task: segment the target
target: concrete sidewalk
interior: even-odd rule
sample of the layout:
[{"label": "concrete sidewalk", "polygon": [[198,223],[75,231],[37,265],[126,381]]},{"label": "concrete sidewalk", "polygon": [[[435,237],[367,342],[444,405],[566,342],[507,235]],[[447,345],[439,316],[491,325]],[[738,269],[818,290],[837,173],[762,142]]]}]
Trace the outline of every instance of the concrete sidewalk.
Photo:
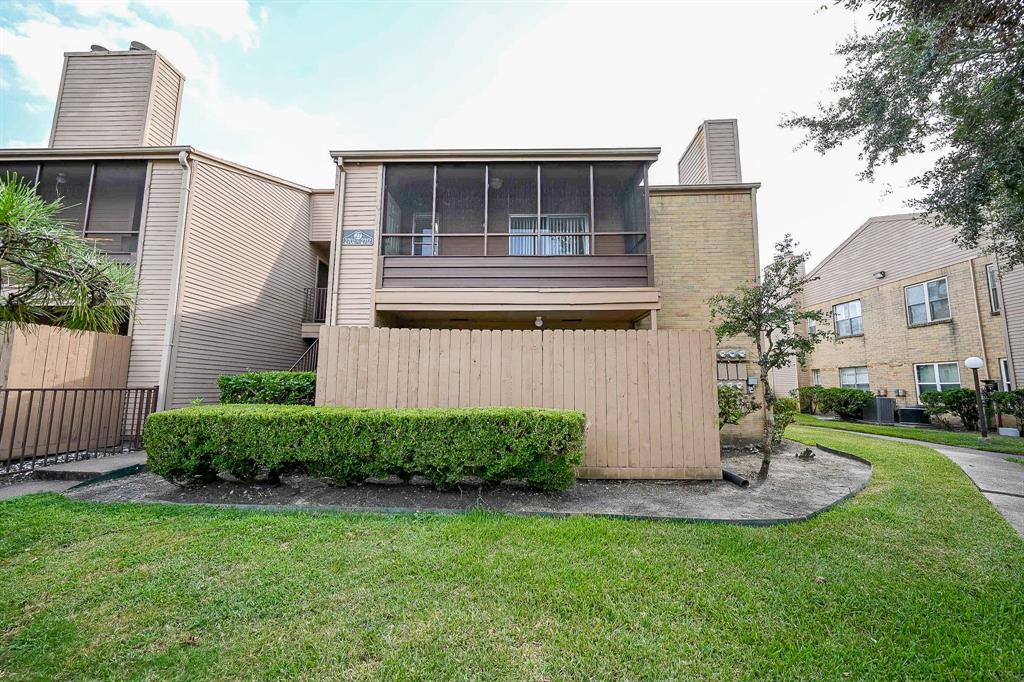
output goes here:
[{"label": "concrete sidewalk", "polygon": [[932,449],[944,455],[959,465],[1003,517],[1024,537],[1024,465],[1006,460],[1010,455],[960,447],[949,446],[917,440],[857,432],[805,424],[800,425],[813,428],[917,445]]},{"label": "concrete sidewalk", "polygon": [[62,492],[84,481],[115,475],[134,473],[142,469],[147,461],[147,457],[144,451],[86,459],[39,467],[26,477],[20,480],[0,485],[0,501],[31,494],[46,492]]}]

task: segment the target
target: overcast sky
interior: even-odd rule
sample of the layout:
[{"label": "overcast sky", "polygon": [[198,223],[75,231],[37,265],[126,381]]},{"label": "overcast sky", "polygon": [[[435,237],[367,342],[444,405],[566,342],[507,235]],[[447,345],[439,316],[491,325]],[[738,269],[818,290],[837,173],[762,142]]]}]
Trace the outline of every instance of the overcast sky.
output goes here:
[{"label": "overcast sky", "polygon": [[843,65],[831,52],[844,35],[872,28],[864,16],[810,2],[551,3],[467,4],[411,3],[290,3],[201,0],[75,0],[29,4],[9,0],[0,7],[0,147],[46,146],[64,51],[87,50],[92,42],[120,50],[136,39],[162,52],[187,78],[178,142],[317,188],[333,185],[330,149],[395,148],[661,146],[663,155],[651,172],[654,184],[675,184],[675,164],[702,119],[738,118],[743,180],[760,182],[759,211],[762,260],[769,256],[774,240],[791,231],[817,262],[869,216],[906,211],[907,179],[925,169],[927,159],[918,159],[882,174],[874,185],[858,181],[857,149],[849,148],[821,157],[809,149],[794,151],[801,135],[777,127],[784,112],[811,112]]}]

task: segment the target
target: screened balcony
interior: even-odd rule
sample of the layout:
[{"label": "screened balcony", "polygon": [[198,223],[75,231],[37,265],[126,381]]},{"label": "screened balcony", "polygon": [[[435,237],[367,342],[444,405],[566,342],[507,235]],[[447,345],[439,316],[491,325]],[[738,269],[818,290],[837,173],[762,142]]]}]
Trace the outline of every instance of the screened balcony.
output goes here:
[{"label": "screened balcony", "polygon": [[648,238],[647,161],[602,161],[598,162],[422,163],[387,163],[382,208],[380,287],[641,287],[652,286]]},{"label": "screened balcony", "polygon": [[49,203],[60,198],[63,207],[58,216],[69,229],[78,231],[115,259],[133,263],[137,252],[146,176],[147,161],[55,161],[40,162],[0,162],[0,178],[19,178],[35,188],[36,193]]}]

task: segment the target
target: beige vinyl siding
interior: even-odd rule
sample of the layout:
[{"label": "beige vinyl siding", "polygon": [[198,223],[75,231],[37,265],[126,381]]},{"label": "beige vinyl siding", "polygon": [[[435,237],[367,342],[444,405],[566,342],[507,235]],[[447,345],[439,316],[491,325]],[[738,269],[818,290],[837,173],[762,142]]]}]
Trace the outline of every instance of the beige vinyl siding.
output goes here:
[{"label": "beige vinyl siding", "polygon": [[177,72],[164,60],[157,55],[153,79],[151,104],[148,123],[143,144],[147,146],[172,146],[175,141],[180,105],[180,96],[183,80]]},{"label": "beige vinyl siding", "polygon": [[1024,267],[1018,266],[1012,270],[1001,272],[1002,311],[1005,321],[1011,359],[1012,357],[1011,369],[1013,388],[1024,388]]},{"label": "beige vinyl siding", "polygon": [[334,235],[335,225],[336,197],[334,192],[314,192],[310,198],[310,240],[331,242]]},{"label": "beige vinyl siding", "polygon": [[378,223],[380,180],[381,168],[379,164],[356,166],[350,165],[346,171],[342,230],[362,229],[372,231],[376,234],[373,246],[338,246],[338,267],[336,320],[338,325],[371,325],[371,313],[374,282],[375,263],[379,247]]},{"label": "beige vinyl siding", "polygon": [[733,120],[704,121],[704,130],[706,139],[708,182],[714,184],[725,184],[742,182],[740,165],[737,122]]},{"label": "beige vinyl siding", "polygon": [[678,180],[680,185],[704,184],[708,183],[707,167],[704,143],[705,137],[703,124],[701,125],[678,163]]},{"label": "beige vinyl siding", "polygon": [[703,121],[680,160],[677,167],[679,185],[712,184],[732,184],[742,182],[740,165],[737,121],[733,119]]},{"label": "beige vinyl siding", "polygon": [[171,286],[183,170],[177,162],[152,162],[143,216],[138,268],[139,278],[139,295],[131,334],[133,338],[128,383],[128,387],[145,387],[157,385],[160,380],[160,370],[169,306],[169,294]]},{"label": "beige vinyl siding", "polygon": [[791,397],[793,392],[798,388],[798,364],[790,364],[781,368],[773,369],[771,373],[772,388],[775,394],[779,397]]},{"label": "beige vinyl siding", "polygon": [[106,147],[139,146],[142,140],[156,55],[151,52],[135,54],[110,54],[68,55],[65,59],[65,70],[58,100],[50,147]]},{"label": "beige vinyl siding", "polygon": [[[874,287],[889,281],[898,280],[976,257],[979,250],[963,250],[952,241],[955,231],[947,227],[934,227],[919,214],[872,217],[810,273],[819,278],[805,286],[804,306],[810,306],[851,293]],[[885,271],[885,279],[877,280],[873,273]]]},{"label": "beige vinyl siding", "polygon": [[194,158],[174,345],[168,407],[182,406],[197,398],[216,403],[218,376],[248,370],[287,370],[306,350],[300,334],[303,310],[303,289],[312,282],[309,236],[309,193],[247,172]]}]

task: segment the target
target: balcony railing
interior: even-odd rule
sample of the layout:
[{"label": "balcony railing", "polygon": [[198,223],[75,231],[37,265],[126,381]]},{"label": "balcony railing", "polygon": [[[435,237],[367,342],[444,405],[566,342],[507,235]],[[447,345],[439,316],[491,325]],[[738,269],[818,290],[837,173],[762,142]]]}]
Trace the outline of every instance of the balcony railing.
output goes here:
[{"label": "balcony railing", "polygon": [[326,319],[327,297],[327,288],[306,288],[304,291],[304,306],[303,323],[323,323]]}]

